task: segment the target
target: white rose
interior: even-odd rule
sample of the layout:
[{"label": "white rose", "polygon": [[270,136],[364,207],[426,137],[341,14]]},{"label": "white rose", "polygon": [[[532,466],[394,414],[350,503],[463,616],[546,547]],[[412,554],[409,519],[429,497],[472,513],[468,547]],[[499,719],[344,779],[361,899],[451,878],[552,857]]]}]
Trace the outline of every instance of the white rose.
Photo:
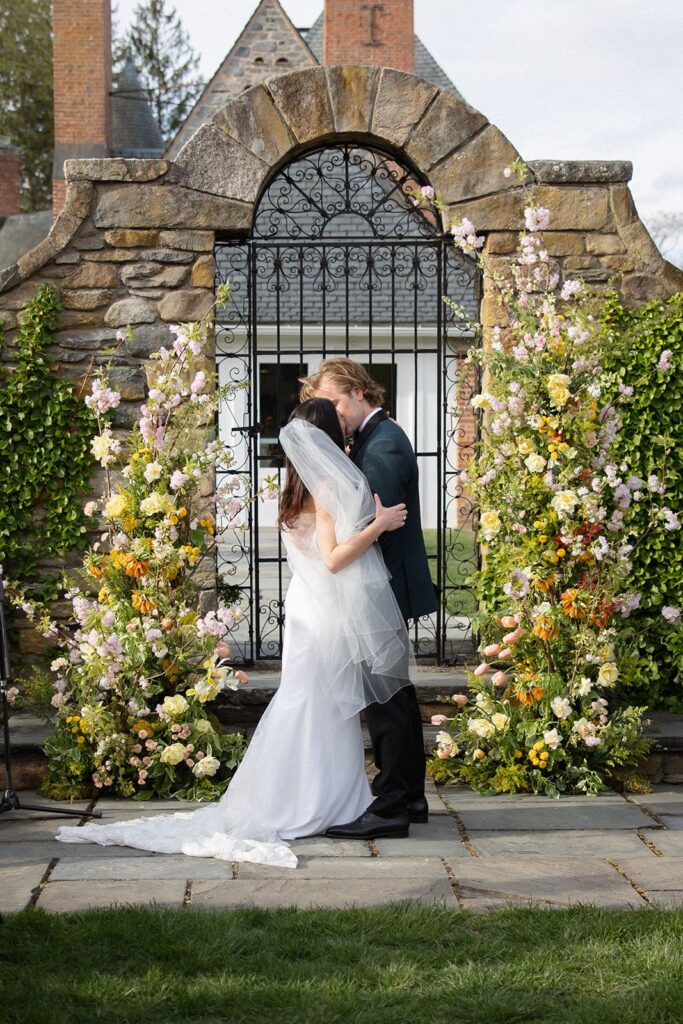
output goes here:
[{"label": "white rose", "polygon": [[184,744],[177,742],[164,748],[160,756],[160,760],[164,763],[172,765],[177,765],[187,757],[187,749]]},{"label": "white rose", "polygon": [[97,513],[98,509],[98,503],[95,501],[88,501],[84,507],[84,514],[88,517],[92,517]]},{"label": "white rose", "polygon": [[561,719],[567,718],[572,712],[571,702],[566,698],[564,698],[557,696],[551,702],[551,709],[556,716]]},{"label": "white rose", "polygon": [[220,760],[210,755],[208,755],[195,763],[192,769],[193,774],[198,778],[214,776],[220,767]]},{"label": "white rose", "polygon": [[554,750],[560,746],[561,742],[561,737],[556,728],[544,732],[543,737],[545,743],[548,748]]},{"label": "white rose", "polygon": [[491,402],[493,397],[487,392],[485,392],[474,396],[471,400],[472,406],[476,409],[490,410],[492,406]]},{"label": "white rose", "polygon": [[164,714],[170,717],[179,717],[184,714],[188,707],[188,701],[180,694],[165,697],[162,707]]},{"label": "white rose", "polygon": [[614,684],[619,677],[619,672],[615,663],[613,662],[605,662],[600,668],[598,675],[598,683],[603,686],[610,686]]},{"label": "white rose", "polygon": [[593,681],[588,677],[581,677],[581,678],[577,688],[578,695],[583,697],[588,695],[593,689]]},{"label": "white rose", "polygon": [[531,453],[524,461],[527,468],[531,473],[540,473],[546,468],[546,460],[541,456],[535,453]]}]

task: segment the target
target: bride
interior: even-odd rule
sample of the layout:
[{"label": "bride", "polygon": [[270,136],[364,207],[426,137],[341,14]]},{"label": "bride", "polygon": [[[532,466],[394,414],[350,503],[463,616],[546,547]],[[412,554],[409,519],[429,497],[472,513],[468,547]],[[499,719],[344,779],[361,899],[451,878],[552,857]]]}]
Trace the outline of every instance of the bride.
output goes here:
[{"label": "bride", "polygon": [[366,479],[345,454],[342,430],[332,401],[315,397],[301,404],[279,435],[286,457],[287,480],[281,495],[279,523],[293,576],[285,601],[286,617],[280,687],[260,722],[225,795],[216,803],[194,810],[110,823],[59,828],[56,838],[62,842],[129,846],[150,851],[296,867],[297,859],[287,840],[318,834],[337,823],[354,820],[367,809],[372,797],[364,769],[364,752],[359,712],[371,702],[385,702],[410,681],[411,651],[406,627],[388,582],[389,575],[376,542],[382,532],[401,528],[406,520],[405,504],[387,508],[371,495]]}]

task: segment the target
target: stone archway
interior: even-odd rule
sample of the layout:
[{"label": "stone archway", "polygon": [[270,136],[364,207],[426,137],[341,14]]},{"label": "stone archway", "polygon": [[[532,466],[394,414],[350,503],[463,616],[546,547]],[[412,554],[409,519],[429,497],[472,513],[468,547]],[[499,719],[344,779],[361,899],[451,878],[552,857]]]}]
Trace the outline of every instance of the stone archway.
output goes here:
[{"label": "stone archway", "polygon": [[[123,396],[114,425],[130,426],[145,392],[145,358],[167,339],[167,324],[200,316],[213,301],[215,267],[213,253],[216,236],[244,237],[251,228],[257,198],[270,175],[308,146],[344,136],[403,156],[440,190],[446,203],[445,222],[466,214],[486,238],[487,253],[503,259],[515,249],[517,231],[523,227],[522,197],[513,180],[503,177],[503,167],[519,155],[503,134],[482,115],[448,91],[404,72],[370,67],[314,67],[280,77],[249,90],[225,106],[193,136],[175,161],[110,159],[66,161],[67,199],[47,238],[12,266],[0,271],[0,319],[11,342],[20,310],[45,280],[59,286],[65,310],[51,357],[57,374],[82,379],[91,364],[112,363],[112,377]],[[560,272],[601,284],[618,272],[623,296],[630,303],[668,295],[683,287],[683,274],[664,260],[639,219],[627,184],[632,167],[626,162],[535,162],[528,165],[541,202],[553,212],[552,230],[545,233],[546,245]],[[488,327],[496,322],[496,304],[485,288],[481,308],[481,321]],[[135,341],[119,343],[116,331],[130,324],[135,328]],[[11,361],[11,346],[3,357]]]}]

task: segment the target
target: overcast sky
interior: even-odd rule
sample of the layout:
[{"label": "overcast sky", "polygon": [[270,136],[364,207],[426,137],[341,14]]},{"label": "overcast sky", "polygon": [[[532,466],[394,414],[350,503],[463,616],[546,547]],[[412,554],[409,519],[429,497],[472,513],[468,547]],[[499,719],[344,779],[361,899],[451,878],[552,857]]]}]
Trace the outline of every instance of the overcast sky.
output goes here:
[{"label": "overcast sky", "polygon": [[[628,159],[634,163],[632,191],[644,222],[661,211],[683,214],[683,138],[681,133],[683,86],[683,0],[414,0],[415,28],[421,39],[469,103],[485,114],[514,144],[524,159]],[[201,76],[207,79],[215,72],[257,5],[258,0],[171,0],[201,58]],[[282,0],[282,5],[297,27],[309,27],[322,11],[322,0]],[[121,31],[129,22],[137,0],[118,0],[118,23]]]}]

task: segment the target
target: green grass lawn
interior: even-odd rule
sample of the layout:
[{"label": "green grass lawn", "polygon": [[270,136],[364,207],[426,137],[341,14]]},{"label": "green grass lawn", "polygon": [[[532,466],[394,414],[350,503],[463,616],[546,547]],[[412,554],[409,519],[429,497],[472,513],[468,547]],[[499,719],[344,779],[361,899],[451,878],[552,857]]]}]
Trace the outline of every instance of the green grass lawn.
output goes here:
[{"label": "green grass lawn", "polygon": [[0,1019],[11,1024],[150,1024],[174,1022],[189,1024],[268,1022],[276,1024],[560,1024],[679,1024],[683,1015],[683,911],[609,911],[578,907],[567,910],[512,909],[479,916],[426,907],[397,906],[373,910],[212,912],[129,908],[55,917],[33,910],[5,919],[0,929]]},{"label": "green grass lawn", "polygon": [[[446,532],[446,582],[445,599],[448,612],[455,615],[470,615],[476,611],[476,602],[465,581],[475,570],[475,536],[471,531],[448,528]],[[437,529],[424,529],[423,534],[426,551],[428,555],[432,581],[438,584],[436,555],[437,551]],[[456,589],[464,586],[464,590]]]}]

